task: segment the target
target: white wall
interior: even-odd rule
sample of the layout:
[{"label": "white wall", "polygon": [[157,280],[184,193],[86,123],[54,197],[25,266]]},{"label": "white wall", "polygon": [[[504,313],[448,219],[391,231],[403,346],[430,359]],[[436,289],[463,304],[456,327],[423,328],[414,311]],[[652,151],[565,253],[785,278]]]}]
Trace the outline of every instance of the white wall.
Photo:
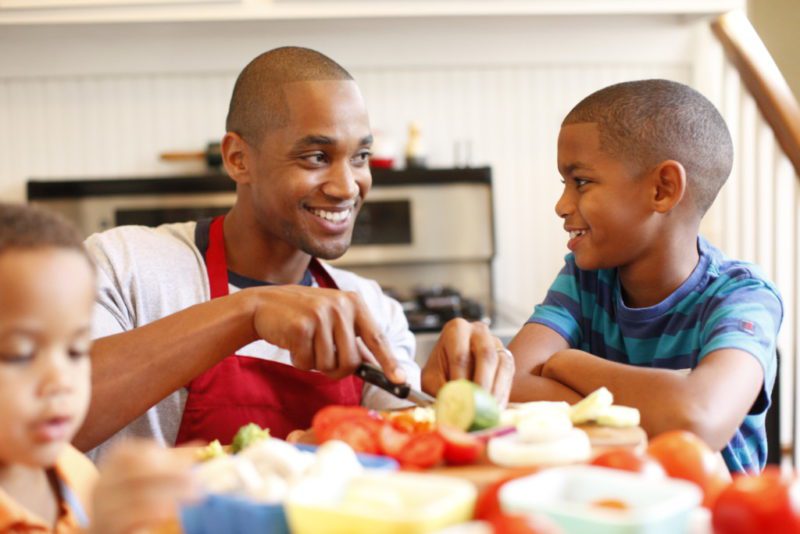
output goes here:
[{"label": "white wall", "polygon": [[627,79],[658,77],[698,83],[698,46],[703,45],[694,24],[679,16],[607,16],[534,16],[466,18],[278,21],[32,26],[0,26],[0,198],[22,200],[27,178],[100,177],[164,174],[202,169],[190,164],[172,165],[159,162],[156,155],[163,150],[199,148],[222,134],[225,111],[235,74],[257,53],[279,45],[294,44],[320,49],[350,69],[361,85],[371,111],[373,127],[391,134],[402,143],[409,120],[422,122],[432,165],[447,166],[453,163],[453,142],[462,139],[471,139],[474,165],[487,164],[494,168],[497,248],[495,295],[524,317],[542,297],[561,264],[567,239],[552,209],[561,187],[555,166],[555,143],[560,119],[580,98],[605,85]]}]

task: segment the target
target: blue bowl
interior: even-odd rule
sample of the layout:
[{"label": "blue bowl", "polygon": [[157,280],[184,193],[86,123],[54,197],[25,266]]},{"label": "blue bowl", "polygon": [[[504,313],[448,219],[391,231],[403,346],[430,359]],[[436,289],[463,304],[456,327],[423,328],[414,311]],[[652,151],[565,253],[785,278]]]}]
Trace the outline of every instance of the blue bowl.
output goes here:
[{"label": "blue bowl", "polygon": [[261,532],[273,534],[290,534],[283,505],[279,504],[271,504],[257,503],[247,499],[230,495],[210,495],[200,503],[183,507],[181,514],[181,524],[184,534],[216,534],[220,533],[241,534],[256,532]]},{"label": "blue bowl", "polygon": [[[269,534],[290,534],[283,505],[259,503],[243,497],[219,494],[212,494],[195,504],[183,506],[181,512],[181,526],[185,534],[249,534],[255,532],[261,532]],[[370,469],[398,470],[398,462],[387,457],[358,453],[357,458],[363,467]],[[317,446],[297,444],[297,449],[315,452]]]}]

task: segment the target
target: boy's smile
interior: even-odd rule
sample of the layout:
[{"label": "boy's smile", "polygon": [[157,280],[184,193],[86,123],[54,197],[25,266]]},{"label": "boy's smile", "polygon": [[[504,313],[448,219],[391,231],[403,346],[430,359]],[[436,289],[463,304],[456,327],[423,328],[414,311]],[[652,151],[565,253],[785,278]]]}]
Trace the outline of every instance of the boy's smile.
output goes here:
[{"label": "boy's smile", "polygon": [[598,125],[594,122],[563,125],[558,140],[558,167],[564,183],[564,190],[555,207],[557,214],[564,219],[564,227],[569,235],[567,246],[575,255],[576,263],[581,269],[590,270],[625,266],[640,258],[654,242],[655,228],[650,222],[652,212],[649,208],[648,195],[648,181],[639,176],[626,164],[602,149]]}]

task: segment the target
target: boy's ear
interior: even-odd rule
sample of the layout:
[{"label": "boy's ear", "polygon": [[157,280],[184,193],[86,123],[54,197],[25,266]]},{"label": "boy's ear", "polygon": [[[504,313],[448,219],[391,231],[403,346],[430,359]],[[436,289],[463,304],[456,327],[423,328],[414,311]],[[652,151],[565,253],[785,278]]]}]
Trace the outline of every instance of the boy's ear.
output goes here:
[{"label": "boy's ear", "polygon": [[667,160],[660,163],[653,171],[654,187],[653,206],[655,210],[660,213],[667,213],[677,206],[685,196],[687,184],[686,172],[682,164],[674,160]]},{"label": "boy's ear", "polygon": [[227,132],[223,138],[221,144],[221,149],[222,161],[225,169],[229,176],[238,184],[246,184],[250,182],[249,161],[252,149],[244,140],[241,136],[233,132]]}]

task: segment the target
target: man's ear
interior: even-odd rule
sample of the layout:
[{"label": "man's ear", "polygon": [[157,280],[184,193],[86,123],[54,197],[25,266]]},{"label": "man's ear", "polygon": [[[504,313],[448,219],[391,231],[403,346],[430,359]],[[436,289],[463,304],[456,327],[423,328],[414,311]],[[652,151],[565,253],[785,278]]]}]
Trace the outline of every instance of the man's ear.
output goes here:
[{"label": "man's ear", "polygon": [[222,161],[225,169],[229,176],[238,184],[245,184],[250,182],[249,156],[251,151],[250,147],[239,134],[232,132],[227,132],[223,138],[221,144],[221,149]]},{"label": "man's ear", "polygon": [[682,164],[674,160],[667,160],[660,163],[653,171],[653,178],[654,192],[652,200],[654,210],[660,213],[667,213],[676,207],[685,197],[687,185],[687,181],[685,169]]}]

